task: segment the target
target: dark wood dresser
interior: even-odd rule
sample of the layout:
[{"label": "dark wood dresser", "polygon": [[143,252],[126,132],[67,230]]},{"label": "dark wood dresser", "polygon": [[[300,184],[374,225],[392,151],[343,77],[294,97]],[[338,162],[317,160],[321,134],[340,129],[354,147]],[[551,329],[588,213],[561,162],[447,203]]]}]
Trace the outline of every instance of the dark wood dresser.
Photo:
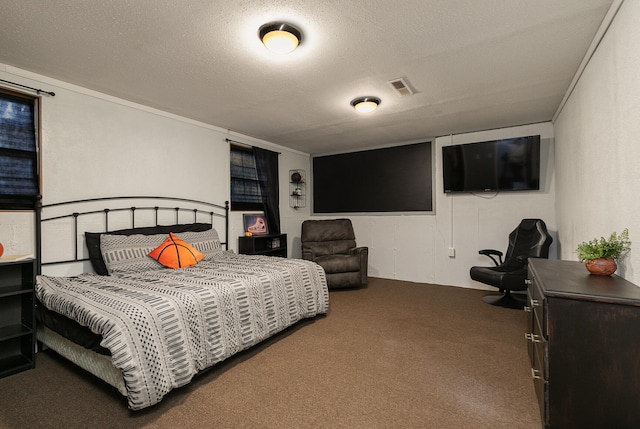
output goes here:
[{"label": "dark wood dresser", "polygon": [[528,306],[524,309],[530,312],[527,336],[533,377],[544,428],[640,428],[640,288],[616,275],[606,277],[590,275],[581,262],[540,259],[529,259],[529,271]]}]

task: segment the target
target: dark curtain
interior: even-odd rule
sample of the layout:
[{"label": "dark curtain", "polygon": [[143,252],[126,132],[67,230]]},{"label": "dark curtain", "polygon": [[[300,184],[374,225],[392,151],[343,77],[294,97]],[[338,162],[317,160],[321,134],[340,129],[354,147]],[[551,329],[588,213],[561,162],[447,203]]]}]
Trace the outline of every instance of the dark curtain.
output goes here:
[{"label": "dark curtain", "polygon": [[256,167],[262,198],[263,208],[268,222],[269,233],[274,234],[280,233],[279,193],[279,186],[278,153],[260,148],[254,147],[253,152],[256,163]]}]

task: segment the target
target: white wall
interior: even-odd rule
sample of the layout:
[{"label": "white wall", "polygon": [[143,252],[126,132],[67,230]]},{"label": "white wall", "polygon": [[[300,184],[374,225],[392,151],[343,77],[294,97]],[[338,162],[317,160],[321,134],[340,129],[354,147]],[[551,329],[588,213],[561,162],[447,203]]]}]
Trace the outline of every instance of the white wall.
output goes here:
[{"label": "white wall", "polygon": [[[9,66],[0,64],[0,78],[21,84],[56,92],[55,97],[42,95],[42,184],[43,204],[97,197],[125,195],[160,195],[193,199],[222,204],[229,199],[229,146],[225,139],[231,139],[280,152],[281,211],[283,232],[289,233],[291,242],[300,235],[300,218],[308,215],[308,210],[295,211],[288,206],[288,170],[293,169],[309,169],[308,155],[234,133],[112,97]],[[2,212],[0,216],[0,240],[4,245],[6,254],[34,253],[33,214]],[[242,218],[240,213],[232,213],[230,225],[230,247],[237,250],[237,238],[242,232]]]},{"label": "white wall", "polygon": [[[489,259],[478,254],[478,250],[488,248],[505,251],[508,243],[508,235],[518,224],[522,218],[532,217],[542,218],[553,235],[556,230],[555,207],[553,128],[550,122],[496,130],[437,138],[434,147],[435,170],[434,175],[434,213],[411,215],[354,215],[314,216],[314,218],[347,217],[353,221],[358,245],[369,246],[369,272],[370,276],[484,289],[490,288],[469,279],[469,268],[474,265],[493,265]],[[541,134],[541,191],[535,191],[445,195],[442,189],[442,146],[530,135]],[[448,257],[450,246],[455,248],[455,258]],[[557,256],[553,244],[550,257]]]},{"label": "white wall", "polygon": [[[311,200],[307,199],[306,209],[289,208],[289,169],[302,169],[310,174],[310,160],[307,154],[294,151],[111,97],[8,66],[0,66],[0,78],[57,92],[55,97],[43,96],[43,202],[47,204],[74,199],[119,195],[167,195],[222,203],[229,198],[229,166],[227,137],[280,152],[281,229],[288,235],[289,256],[300,257],[300,223],[310,217]],[[469,268],[473,265],[490,265],[490,261],[476,253],[481,247],[506,250],[508,233],[525,217],[543,217],[551,231],[555,231],[553,135],[551,124],[547,123],[437,138],[434,147],[435,171],[434,184],[435,212],[431,214],[352,216],[359,245],[370,246],[370,276],[479,288],[484,286],[469,279]],[[507,192],[487,198],[486,194],[446,196],[442,191],[441,172],[441,147],[445,145],[513,137],[540,133],[542,137],[543,171],[542,190],[534,192]],[[32,218],[30,214],[0,213],[0,241],[7,244],[7,253],[33,253]],[[237,237],[243,234],[241,213],[232,213],[230,220],[230,245],[237,250]],[[448,257],[449,246],[455,247],[456,257]]]},{"label": "white wall", "polygon": [[640,204],[637,194],[640,183],[640,142],[640,33],[640,1],[629,0],[624,2],[554,124],[556,143],[557,185],[557,216],[562,259],[576,260],[575,248],[580,242],[603,236],[628,228],[633,245],[628,257],[619,264],[618,274],[635,283],[640,283]]}]

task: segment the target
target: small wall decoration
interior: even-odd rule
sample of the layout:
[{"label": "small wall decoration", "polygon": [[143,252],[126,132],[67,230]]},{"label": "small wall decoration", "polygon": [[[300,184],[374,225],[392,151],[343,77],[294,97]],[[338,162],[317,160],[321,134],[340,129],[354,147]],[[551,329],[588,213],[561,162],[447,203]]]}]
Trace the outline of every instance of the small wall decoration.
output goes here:
[{"label": "small wall decoration", "polygon": [[289,195],[290,207],[295,209],[304,208],[306,205],[305,190],[306,186],[305,179],[305,174],[304,170],[290,170]]},{"label": "small wall decoration", "polygon": [[263,212],[258,214],[243,214],[243,220],[244,228],[245,232],[249,232],[253,235],[264,235],[268,234],[268,226],[265,214]]}]

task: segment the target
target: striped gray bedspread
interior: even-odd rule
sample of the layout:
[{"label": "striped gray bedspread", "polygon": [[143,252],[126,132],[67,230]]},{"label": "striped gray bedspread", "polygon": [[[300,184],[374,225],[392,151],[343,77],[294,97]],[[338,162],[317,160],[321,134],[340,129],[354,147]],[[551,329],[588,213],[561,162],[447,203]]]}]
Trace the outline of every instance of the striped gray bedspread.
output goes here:
[{"label": "striped gray bedspread", "polygon": [[124,375],[129,408],[136,410],[158,403],[171,389],[187,384],[196,373],[258,343],[302,319],[326,313],[328,309],[328,293],[323,268],[309,261],[261,256],[237,255],[231,252],[222,252],[212,260],[202,261],[193,267],[178,270],[162,269],[112,276],[85,274],[73,277],[37,276],[36,295],[47,308],[75,320],[103,337],[101,345],[110,350],[114,364]]}]

